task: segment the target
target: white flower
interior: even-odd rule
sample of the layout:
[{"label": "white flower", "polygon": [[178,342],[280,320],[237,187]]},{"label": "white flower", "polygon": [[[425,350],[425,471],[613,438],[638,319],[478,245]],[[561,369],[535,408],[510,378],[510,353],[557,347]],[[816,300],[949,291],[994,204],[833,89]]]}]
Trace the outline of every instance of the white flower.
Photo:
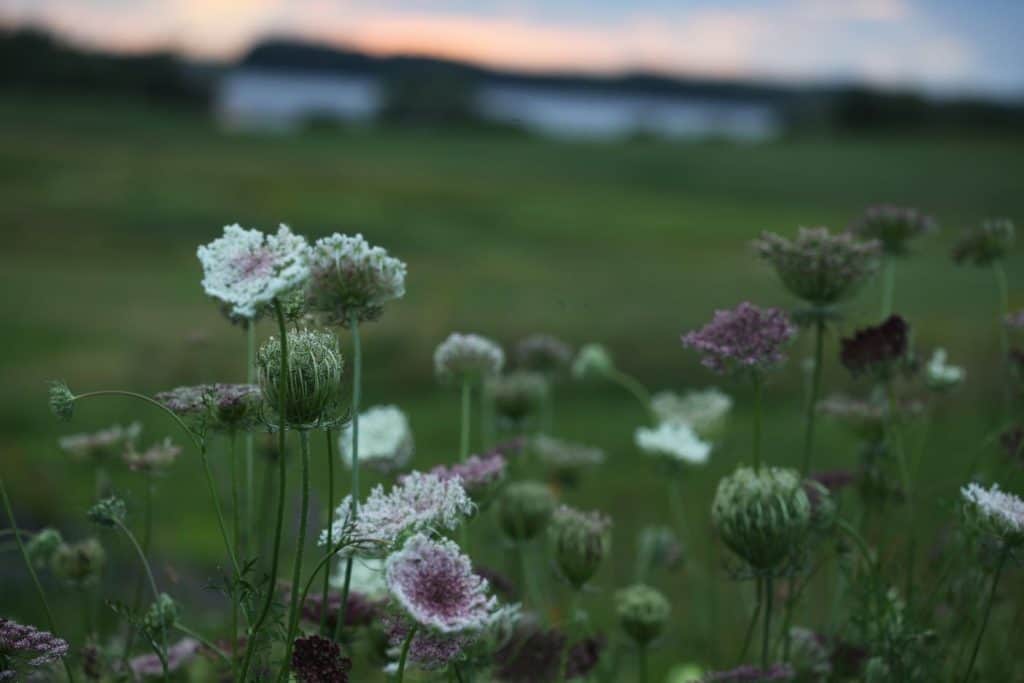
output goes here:
[{"label": "white flower", "polygon": [[321,314],[328,323],[348,325],[354,315],[360,321],[377,319],[384,303],[404,296],[407,267],[404,262],[388,255],[385,249],[370,245],[360,233],[354,236],[336,234],[317,240],[313,247],[311,258],[311,275],[307,292],[307,301],[312,310]]},{"label": "white flower", "polygon": [[[437,476],[414,471],[404,477],[386,493],[381,485],[375,487],[365,502],[360,505],[357,518],[351,530],[353,537],[362,541],[373,541],[392,547],[405,535],[419,531],[439,531],[455,529],[476,508],[458,478],[444,480]],[[351,497],[347,496],[337,508],[331,536],[336,541],[342,538],[348,528],[351,509]],[[320,545],[327,544],[328,535],[326,529],[321,533]]]},{"label": "white flower", "polygon": [[141,433],[142,425],[136,421],[125,427],[116,424],[108,428],[93,433],[69,435],[59,438],[58,443],[60,448],[76,459],[90,459],[99,461],[111,457],[120,457],[134,448],[134,443]]},{"label": "white flower", "polygon": [[[382,598],[387,594],[383,559],[362,557],[356,556],[353,561],[350,579],[350,590],[373,599]],[[338,571],[332,575],[330,582],[332,587],[339,589],[343,589],[347,561],[345,557],[338,564]]]},{"label": "white flower", "polygon": [[496,375],[501,372],[505,361],[504,352],[498,344],[480,335],[453,333],[437,347],[434,356],[435,373],[443,381],[467,378],[471,379]]},{"label": "white flower", "polygon": [[[360,463],[385,472],[401,468],[407,464],[414,452],[413,436],[408,418],[402,410],[395,406],[374,406],[359,415],[359,451],[358,455]],[[342,432],[338,440],[342,460],[350,467],[352,463],[352,428],[350,424]]]},{"label": "white flower", "polygon": [[974,482],[963,487],[961,491],[964,498],[972,506],[981,522],[993,533],[1008,543],[1015,544],[1024,542],[1024,500],[1014,495],[1000,490],[997,483],[987,490]]},{"label": "white flower", "polygon": [[231,314],[252,319],[276,297],[301,286],[309,276],[309,247],[304,237],[292,233],[288,227],[282,224],[276,235],[265,235],[258,230],[247,230],[236,224],[225,227],[223,236],[204,246],[200,246],[197,253],[204,272],[202,285],[207,294],[231,306]]},{"label": "white flower", "polygon": [[732,408],[733,402],[730,396],[713,387],[707,389],[688,392],[681,396],[672,392],[661,392],[652,397],[651,408],[661,422],[677,422],[688,425],[700,435],[705,437],[716,434],[720,431],[727,415]]},{"label": "white flower", "polygon": [[636,445],[642,450],[651,454],[671,457],[679,461],[694,464],[702,464],[707,461],[711,448],[710,444],[700,440],[694,431],[689,425],[678,422],[662,422],[655,428],[641,427],[636,430],[634,438]]},{"label": "white flower", "polygon": [[940,390],[951,388],[961,383],[964,379],[966,374],[963,368],[946,364],[947,354],[945,349],[940,348],[935,350],[926,367],[926,377],[928,385],[933,389]]}]

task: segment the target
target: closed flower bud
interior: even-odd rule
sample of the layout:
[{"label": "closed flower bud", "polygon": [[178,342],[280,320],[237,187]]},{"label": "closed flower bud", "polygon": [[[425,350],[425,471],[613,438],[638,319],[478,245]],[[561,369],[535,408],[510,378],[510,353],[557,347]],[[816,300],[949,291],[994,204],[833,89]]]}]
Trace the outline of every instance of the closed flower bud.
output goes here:
[{"label": "closed flower bud", "polygon": [[58,530],[51,528],[44,528],[31,538],[26,545],[26,551],[30,561],[38,570],[49,566],[57,550],[63,543],[62,536]]},{"label": "closed flower bud", "polygon": [[87,513],[87,517],[91,522],[100,526],[109,527],[119,526],[124,522],[127,512],[125,502],[117,497],[110,497],[96,503]]},{"label": "closed flower bud", "polygon": [[304,329],[289,332],[287,340],[288,363],[287,376],[283,376],[281,361],[281,346],[279,338],[270,338],[260,349],[257,356],[260,386],[267,406],[274,410],[279,410],[282,389],[286,394],[285,413],[281,418],[284,423],[295,428],[308,428],[323,420],[337,404],[343,368],[343,361],[336,337],[330,333]]},{"label": "closed flower bud", "polygon": [[551,530],[555,545],[555,558],[565,578],[578,590],[593,577],[610,548],[610,518],[598,512],[583,512],[563,505],[556,510],[553,517]]},{"label": "closed flower bud", "polygon": [[601,377],[606,375],[614,369],[614,362],[609,351],[602,345],[591,343],[582,347],[577,354],[571,368],[572,374],[576,379],[585,379],[593,377]]},{"label": "closed flower bud", "polygon": [[639,535],[638,540],[639,553],[645,564],[645,568],[655,568],[672,570],[681,566],[685,560],[685,548],[674,531],[669,526],[650,526],[643,528]]},{"label": "closed flower bud", "polygon": [[499,420],[515,428],[520,427],[530,419],[539,413],[548,394],[549,389],[547,381],[542,375],[533,372],[517,371],[493,378],[487,384],[487,392]]},{"label": "closed flower bud", "polygon": [[774,569],[791,557],[802,541],[811,523],[811,505],[800,478],[794,471],[780,468],[763,468],[759,471],[746,467],[742,467],[720,481],[712,505],[712,521],[727,546],[755,570],[766,571]]},{"label": "closed flower bud", "polygon": [[555,507],[554,496],[548,487],[538,482],[530,481],[522,481],[509,484],[502,493],[499,504],[499,522],[506,535],[514,540],[523,541],[534,538],[546,527]]},{"label": "closed flower bud", "polygon": [[51,562],[51,569],[56,577],[70,586],[81,589],[95,583],[103,571],[106,561],[106,554],[100,543],[95,539],[89,539],[75,544],[61,544],[54,553]]},{"label": "closed flower bud", "polygon": [[74,403],[75,397],[65,382],[57,380],[50,382],[49,391],[49,405],[52,412],[60,421],[70,421],[73,415]]},{"label": "closed flower bud", "polygon": [[636,584],[616,592],[616,610],[622,629],[639,645],[644,646],[659,636],[665,628],[670,612],[670,604],[660,592],[644,584]]},{"label": "closed flower bud", "polygon": [[978,227],[965,231],[954,247],[952,255],[954,260],[957,264],[969,264],[979,266],[987,266],[1006,257],[1013,246],[1015,238],[1015,228],[1013,222],[1004,218],[986,220]]},{"label": "closed flower bud", "polygon": [[147,629],[156,632],[170,629],[174,625],[178,618],[179,614],[179,609],[172,597],[165,593],[161,593],[158,597],[149,607],[144,617],[144,623]]},{"label": "closed flower bud", "polygon": [[573,352],[569,346],[554,336],[543,334],[534,334],[521,340],[516,349],[516,355],[519,367],[525,370],[540,373],[549,378],[554,379],[564,374],[572,360]]}]

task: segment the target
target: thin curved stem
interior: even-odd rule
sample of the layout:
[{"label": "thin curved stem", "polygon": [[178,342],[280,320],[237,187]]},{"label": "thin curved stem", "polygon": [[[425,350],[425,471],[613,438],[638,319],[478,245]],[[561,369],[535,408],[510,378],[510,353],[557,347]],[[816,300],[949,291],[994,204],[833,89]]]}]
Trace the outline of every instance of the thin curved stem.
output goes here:
[{"label": "thin curved stem", "polygon": [[[270,573],[264,603],[256,622],[251,626],[247,647],[240,674],[241,681],[247,680],[248,671],[254,654],[257,637],[269,614],[273,601],[276,588],[283,526],[286,492],[286,429],[284,417],[286,413],[287,390],[288,382],[281,382],[279,389],[279,405],[278,448],[279,470],[277,515]],[[288,350],[286,325],[283,310],[280,301],[275,298],[274,305],[281,341],[281,377],[287,377],[289,373],[288,366]]]},{"label": "thin curved stem", "polygon": [[884,319],[889,317],[892,313],[894,296],[895,280],[896,262],[894,258],[890,256],[884,258],[883,273],[883,288],[882,293],[881,316]]},{"label": "thin curved stem", "polygon": [[299,618],[298,589],[301,578],[309,510],[309,475],[310,453],[309,432],[303,429],[300,433],[301,471],[301,493],[300,516],[296,555],[293,568],[290,605],[289,609],[287,639],[285,645],[285,655],[283,665],[278,677],[279,682],[285,680],[290,670],[292,651]]},{"label": "thin curved stem", "polygon": [[756,582],[756,598],[755,607],[747,627],[744,638],[742,647],[738,659],[738,663],[742,664],[745,660],[751,644],[755,628],[759,620],[760,613],[762,606],[763,585],[759,578]]},{"label": "thin curved stem", "polygon": [[898,417],[898,407],[892,381],[886,381],[885,385],[888,403],[887,430],[887,439],[890,446],[895,452],[900,475],[901,482],[906,498],[908,514],[908,537],[906,567],[905,594],[910,601],[913,591],[913,571],[916,549],[915,506],[913,487],[904,446],[903,436]]},{"label": "thin curved stem", "polygon": [[[12,531],[23,560],[43,607],[49,629],[53,634],[57,634],[56,624],[48,601],[41,583],[29,557],[21,536],[3,478],[0,475],[0,493],[10,525],[10,530]],[[73,683],[74,677],[71,668],[66,659],[62,658],[62,663],[69,681]]]},{"label": "thin curved stem", "polygon": [[118,396],[134,398],[145,402],[160,409],[172,418],[187,435],[196,447],[198,449],[202,449],[201,440],[194,431],[190,429],[184,421],[175,413],[158,401],[148,396],[134,392],[122,390],[97,390],[73,396],[73,401],[102,396]]},{"label": "thin curved stem", "polygon": [[397,670],[396,683],[403,683],[405,670],[408,654],[412,640],[415,635],[418,627],[414,624],[410,629],[403,643]]},{"label": "thin curved stem", "polygon": [[198,641],[205,647],[222,659],[225,663],[230,665],[232,661],[231,657],[226,652],[211,641],[194,630],[176,621],[171,627]]},{"label": "thin curved stem", "polygon": [[[145,553],[132,532],[122,521],[115,519],[114,523],[126,536],[136,551],[147,576],[149,584],[154,596],[154,600],[158,602],[160,599],[160,593],[157,587],[154,575],[147,557]],[[164,681],[168,680],[169,673],[167,663],[168,646],[166,628],[161,627],[162,643],[163,650],[159,657],[161,664]]]},{"label": "thin curved stem", "polygon": [[240,578],[241,572],[232,541],[229,535],[221,506],[216,484],[206,451],[205,447],[200,449],[200,458],[202,462],[208,488],[215,510],[222,539],[229,556],[236,580]]},{"label": "thin curved stem", "polygon": [[[251,430],[245,432],[244,441],[245,475],[245,540],[244,547],[246,556],[251,557],[257,554],[254,544],[255,534],[255,501],[254,496],[255,476],[254,435]],[[255,381],[255,326],[252,319],[246,319],[246,382],[252,385]]]},{"label": "thin curved stem", "polygon": [[866,542],[853,526],[849,524],[846,520],[839,518],[836,522],[836,527],[852,539],[860,552],[868,567],[873,573],[877,568],[877,560]]},{"label": "thin curved stem", "polygon": [[[229,435],[230,443],[229,447],[230,455],[232,514],[234,549],[236,561],[241,549],[241,512],[239,502],[239,471],[237,459],[237,435],[233,429]],[[231,633],[232,673],[237,679],[237,653],[239,610],[239,599],[238,592],[240,584],[240,576],[236,564],[236,578],[231,588],[232,605],[231,622]]]},{"label": "thin curved stem", "polygon": [[[144,532],[141,546],[148,557],[152,534],[152,506],[154,483],[152,474],[147,472],[144,503]],[[126,643],[123,656],[123,666],[127,668],[131,652],[133,648],[136,635],[136,630],[128,619],[128,629],[125,639]],[[145,581],[144,573],[139,575],[134,591],[133,605],[130,614],[137,614],[140,610]]]},{"label": "thin curved stem", "polygon": [[613,368],[607,371],[607,376],[612,380],[628,391],[640,403],[644,410],[648,415],[653,416],[650,393],[640,381],[628,374],[616,368]]},{"label": "thin curved stem", "polygon": [[974,644],[971,657],[969,661],[967,669],[963,679],[964,683],[968,683],[970,679],[980,648],[981,642],[987,626],[991,612],[997,587],[1006,561],[1009,554],[1008,549],[1004,548],[1000,555],[992,581],[990,590],[987,598],[981,626]]},{"label": "thin curved stem", "polygon": [[815,431],[817,410],[816,406],[821,385],[823,358],[823,344],[825,324],[823,320],[817,319],[815,327],[815,348],[814,365],[809,399],[806,406],[807,410],[805,428],[805,434],[801,472],[802,476],[806,477],[809,471],[814,449]]},{"label": "thin curved stem", "polygon": [[771,618],[773,605],[773,579],[770,575],[764,578],[764,596],[765,607],[762,640],[761,669],[767,671],[770,651]]},{"label": "thin curved stem", "polygon": [[[1004,322],[1009,310],[1009,300],[1007,279],[1004,267],[1000,261],[994,261],[992,267],[997,289],[1000,338],[1001,366],[1005,370],[1010,358],[1009,339],[1009,332]],[[1008,413],[1011,406],[1012,394],[1008,380],[1010,376],[1010,372],[1005,372],[1006,378],[1003,383],[1004,387],[1004,395],[1005,409]]]},{"label": "thin curved stem", "polygon": [[[326,522],[327,538],[327,547],[330,548],[334,546],[332,516],[335,508],[334,473],[334,437],[332,428],[325,429],[326,438],[328,469],[328,496]],[[319,628],[323,635],[325,631],[329,597],[330,572],[325,572],[323,582],[322,603]]]},{"label": "thin curved stem", "polygon": [[[352,466],[351,511],[351,517],[353,521],[358,518],[358,508],[360,495],[358,450],[359,442],[359,413],[361,398],[362,366],[362,353],[357,314],[353,313],[349,321],[353,344],[352,428],[351,460]],[[341,635],[350,591],[351,579],[354,558],[349,556],[346,562],[338,620],[335,627],[334,640],[339,642]]]},{"label": "thin curved stem", "polygon": [[637,648],[638,666],[638,683],[647,683],[648,679],[648,668],[647,647],[643,644],[638,644]]}]

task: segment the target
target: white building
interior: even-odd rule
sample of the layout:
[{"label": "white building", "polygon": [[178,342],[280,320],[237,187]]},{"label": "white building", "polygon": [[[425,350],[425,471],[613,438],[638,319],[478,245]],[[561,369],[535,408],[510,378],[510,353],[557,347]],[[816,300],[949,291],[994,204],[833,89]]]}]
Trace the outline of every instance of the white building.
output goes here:
[{"label": "white building", "polygon": [[[640,133],[675,139],[716,137],[740,141],[760,141],[777,137],[784,127],[779,109],[769,103],[671,94],[644,94],[625,90],[584,88],[576,86],[518,84],[482,81],[475,91],[477,114],[492,121],[520,126],[529,131],[560,138],[611,139]],[[370,122],[381,112],[384,100],[384,87],[378,77],[368,75],[238,68],[225,75],[219,85],[216,101],[218,118],[229,128],[291,130],[313,119],[346,122]]]}]

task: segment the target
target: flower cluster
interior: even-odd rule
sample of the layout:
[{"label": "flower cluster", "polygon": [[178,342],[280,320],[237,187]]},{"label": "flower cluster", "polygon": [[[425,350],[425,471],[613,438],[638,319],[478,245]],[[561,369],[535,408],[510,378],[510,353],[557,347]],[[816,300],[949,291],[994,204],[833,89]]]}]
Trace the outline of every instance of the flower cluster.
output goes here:
[{"label": "flower cluster", "polygon": [[784,312],[774,308],[762,309],[748,302],[743,302],[736,309],[716,311],[712,321],[699,330],[688,333],[682,337],[683,345],[703,354],[702,364],[716,372],[723,373],[745,370],[760,370],[781,364],[786,359],[781,349],[796,336],[796,329]]},{"label": "flower cluster", "polygon": [[268,406],[279,411],[281,392],[285,393],[284,415],[280,418],[289,425],[300,429],[315,425],[329,418],[338,404],[344,363],[335,334],[318,330],[303,329],[287,332],[287,376],[281,362],[281,340],[273,336],[262,345],[257,354],[257,365],[261,390]]},{"label": "flower cluster", "polygon": [[182,452],[182,448],[174,443],[169,436],[162,441],[153,444],[140,453],[133,448],[124,453],[123,459],[126,464],[132,471],[153,472],[165,469],[172,465]]},{"label": "flower cluster", "polygon": [[378,319],[384,303],[403,297],[405,293],[406,264],[398,259],[390,256],[385,249],[371,245],[359,234],[353,236],[336,234],[317,240],[312,249],[310,260],[310,277],[307,289],[307,303],[310,310],[320,316],[326,324],[349,326],[353,320],[360,322]]},{"label": "flower cluster", "polygon": [[958,264],[968,264],[978,266],[987,266],[1006,257],[1013,246],[1015,238],[1015,227],[1012,221],[1005,219],[991,219],[983,222],[980,226],[965,231],[953,248],[952,255],[954,262]]},{"label": "flower cluster", "polygon": [[573,359],[573,349],[556,337],[545,334],[533,334],[520,341],[516,348],[516,358],[518,367],[524,370],[539,373],[550,378],[558,377],[566,371]]},{"label": "flower cluster", "polygon": [[966,374],[963,368],[947,364],[947,354],[946,349],[935,349],[931,358],[925,367],[925,377],[930,388],[937,391],[948,390],[962,383]]},{"label": "flower cluster", "polygon": [[[465,649],[476,639],[477,633],[460,632],[452,634],[417,628],[409,644],[408,661],[426,671],[436,671],[461,658]],[[412,628],[417,625],[407,615],[396,613],[390,613],[385,615],[382,621],[392,653],[399,653]],[[387,669],[393,673],[394,664]]]},{"label": "flower cluster", "polygon": [[645,645],[659,636],[667,623],[671,610],[670,604],[660,592],[644,584],[636,584],[618,591],[615,597],[616,611],[621,625],[628,635],[638,644]]},{"label": "flower cluster", "polygon": [[1012,494],[1002,491],[996,483],[987,490],[975,482],[962,487],[962,495],[966,502],[969,511],[974,512],[973,516],[980,525],[1009,546],[1016,546],[1024,544],[1024,500]]},{"label": "flower cluster", "polygon": [[701,437],[710,438],[719,434],[733,405],[732,397],[713,387],[702,390],[694,390],[681,395],[666,391],[655,394],[651,400],[651,409],[660,422],[669,422],[689,425]]},{"label": "flower cluster", "polygon": [[96,584],[106,564],[106,554],[101,544],[95,539],[88,539],[74,544],[61,543],[54,552],[51,559],[51,570],[55,576],[66,584],[77,589],[81,589]]},{"label": "flower cluster", "polygon": [[233,384],[218,383],[207,386],[204,399],[213,417],[212,427],[227,432],[248,429],[256,423],[262,399],[261,389],[257,386],[252,384]]},{"label": "flower cluster", "polygon": [[102,462],[108,459],[122,456],[127,451],[133,448],[134,443],[141,433],[142,427],[139,422],[134,422],[125,427],[117,425],[89,434],[78,434],[62,437],[57,441],[60,448],[77,460],[89,460],[95,462]]},{"label": "flower cluster", "polygon": [[566,579],[578,589],[593,577],[609,550],[611,519],[599,512],[585,512],[563,505],[553,513],[551,528],[551,532],[555,547],[555,556],[559,567]]},{"label": "flower cluster", "polygon": [[435,374],[443,381],[477,380],[482,378],[496,375],[501,372],[505,361],[504,352],[498,344],[480,335],[453,333],[438,346],[434,355]]},{"label": "flower cluster", "polygon": [[520,428],[528,419],[537,415],[540,411],[548,395],[549,389],[547,378],[537,372],[523,371],[517,371],[493,377],[486,384],[487,395],[498,418],[514,428]]},{"label": "flower cluster", "polygon": [[295,639],[292,652],[291,667],[299,683],[348,683],[349,678],[348,674],[352,667],[351,659],[342,656],[341,649],[338,644],[327,638],[317,635],[311,635]]},{"label": "flower cluster", "polygon": [[0,680],[21,680],[20,675],[28,679],[36,672],[30,671],[41,669],[63,658],[68,652],[68,643],[50,633],[0,617]]},{"label": "flower cluster", "polygon": [[251,319],[257,317],[276,297],[302,286],[309,276],[309,245],[302,236],[293,234],[287,226],[281,225],[276,234],[266,235],[258,230],[247,230],[236,224],[224,227],[223,236],[204,246],[200,246],[197,253],[204,272],[202,285],[207,294],[229,306],[232,315]]},{"label": "flower cluster", "polygon": [[892,315],[879,325],[863,328],[856,331],[853,337],[841,339],[841,362],[854,376],[869,373],[886,378],[906,360],[909,346],[909,327],[905,320],[897,315]]},{"label": "flower cluster", "polygon": [[701,440],[692,427],[684,422],[661,422],[656,428],[642,427],[637,428],[634,435],[634,440],[637,447],[649,454],[667,457],[678,462],[692,464],[702,464],[707,462],[711,449],[711,444]]},{"label": "flower cluster", "polygon": [[792,667],[787,664],[774,664],[765,669],[763,669],[750,665],[743,665],[730,670],[708,673],[701,683],[766,683],[786,681],[794,681],[795,673]]},{"label": "flower cluster", "polygon": [[840,302],[852,296],[878,268],[878,257],[881,251],[881,242],[877,240],[861,241],[851,233],[832,234],[824,227],[800,228],[796,238],[792,240],[773,233],[765,233],[753,244],[760,256],[773,265],[784,286],[795,296],[816,307],[826,307]]},{"label": "flower cluster", "polygon": [[555,508],[555,499],[550,489],[542,483],[531,481],[516,481],[506,486],[499,501],[499,523],[506,536],[517,541],[524,541],[536,537],[547,525]]},{"label": "flower cluster", "polygon": [[[412,471],[386,493],[381,485],[374,488],[365,502],[360,505],[357,520],[350,527],[351,497],[346,497],[337,509],[331,535],[332,539],[340,539],[352,528],[353,537],[393,546],[405,535],[420,531],[454,529],[468,516],[473,513],[475,506],[463,487],[460,479],[454,478],[445,480],[435,475]],[[321,545],[327,542],[326,529],[321,536]]]},{"label": "flower cluster", "polygon": [[444,480],[456,478],[460,481],[463,487],[474,501],[481,502],[491,494],[504,479],[507,466],[506,458],[499,453],[493,453],[482,456],[476,455],[471,456],[461,463],[456,463],[450,466],[440,465],[432,469],[430,473]]},{"label": "flower cluster", "polygon": [[[414,450],[413,434],[409,420],[405,413],[396,406],[375,406],[359,414],[359,450],[358,455],[360,464],[385,473],[404,468],[412,458]],[[337,439],[342,460],[351,467],[353,436],[351,425],[347,425]]]},{"label": "flower cluster", "polygon": [[934,219],[913,208],[905,208],[889,205],[878,205],[867,208],[862,216],[850,226],[850,232],[863,239],[878,240],[886,254],[890,256],[904,256],[908,251],[908,242],[919,236],[933,232],[938,228]]}]

